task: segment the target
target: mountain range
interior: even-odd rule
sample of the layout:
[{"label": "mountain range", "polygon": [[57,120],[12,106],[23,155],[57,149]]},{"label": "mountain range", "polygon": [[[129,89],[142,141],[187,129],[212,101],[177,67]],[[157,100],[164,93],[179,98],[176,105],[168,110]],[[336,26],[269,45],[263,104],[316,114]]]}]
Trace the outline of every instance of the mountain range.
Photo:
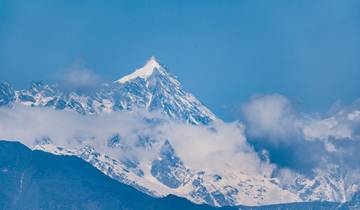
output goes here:
[{"label": "mountain range", "polygon": [[217,119],[215,115],[190,93],[184,90],[178,80],[163,67],[162,67],[153,56],[142,68],[135,70],[135,72],[111,83],[104,84],[87,94],[61,90],[58,85],[51,85],[40,82],[33,82],[28,89],[16,91],[11,87],[9,83],[2,83],[0,87],[0,106],[15,104],[16,103],[34,107],[51,107],[57,110],[72,110],[83,115],[94,115],[94,114],[134,110],[135,109],[145,109],[149,111],[159,111],[175,120],[179,120],[194,124],[207,124],[212,121]]},{"label": "mountain range", "polygon": [[[359,181],[351,179],[339,169],[335,167],[327,172],[320,172],[311,178],[298,174],[294,178],[295,182],[285,183],[278,177],[255,176],[230,170],[225,170],[220,174],[198,168],[190,168],[178,153],[173,145],[166,139],[158,139],[139,132],[135,144],[137,148],[155,153],[157,157],[141,162],[131,158],[121,159],[103,153],[92,146],[85,144],[77,148],[66,148],[55,144],[56,140],[46,137],[39,139],[34,139],[35,144],[31,149],[45,151],[57,155],[76,156],[86,161],[109,177],[121,183],[131,186],[144,193],[153,197],[165,197],[171,194],[186,198],[195,203],[200,204],[204,203],[213,206],[265,205],[277,203],[321,201],[331,201],[336,203],[320,203],[319,205],[330,205],[335,208],[340,208],[338,202],[346,203],[348,200],[352,206],[356,206],[357,188],[352,187]],[[7,82],[0,84],[0,107],[13,109],[17,106],[48,108],[60,111],[73,112],[86,116],[93,116],[119,112],[135,112],[140,109],[152,113],[157,113],[166,118],[150,119],[144,118],[149,127],[168,122],[177,122],[211,129],[213,124],[222,121],[193,95],[184,89],[178,79],[173,75],[153,57],[143,66],[132,73],[110,83],[102,84],[90,92],[82,93],[74,91],[63,90],[56,84],[52,85],[41,82],[33,82],[29,88],[21,90],[16,90]],[[122,137],[119,133],[115,133],[105,139],[107,147],[114,148],[126,153],[128,148],[123,143]],[[302,205],[318,205],[315,203],[311,203]],[[85,205],[98,205],[90,203]],[[112,202],[116,202],[116,198]]]}]

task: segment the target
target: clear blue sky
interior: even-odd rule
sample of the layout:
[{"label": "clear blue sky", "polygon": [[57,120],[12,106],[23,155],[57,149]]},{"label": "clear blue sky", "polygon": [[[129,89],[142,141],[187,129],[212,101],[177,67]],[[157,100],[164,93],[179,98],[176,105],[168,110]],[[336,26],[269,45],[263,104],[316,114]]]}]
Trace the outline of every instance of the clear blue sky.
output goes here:
[{"label": "clear blue sky", "polygon": [[149,1],[123,0],[119,1],[71,0],[66,1],[24,0],[0,0],[0,79],[9,81],[17,87],[24,87],[32,80],[49,80],[58,72],[70,66],[78,59],[83,60],[89,68],[108,80],[115,80],[143,64],[153,54],[174,73],[188,90],[192,92],[218,115],[226,119],[234,118],[233,107],[249,99],[252,94],[277,92],[286,95],[299,103],[302,110],[314,112],[326,112],[334,101],[340,100],[349,103],[360,96],[360,0],[305,0],[301,1],[297,0],[245,0],[173,1],[165,0]]}]

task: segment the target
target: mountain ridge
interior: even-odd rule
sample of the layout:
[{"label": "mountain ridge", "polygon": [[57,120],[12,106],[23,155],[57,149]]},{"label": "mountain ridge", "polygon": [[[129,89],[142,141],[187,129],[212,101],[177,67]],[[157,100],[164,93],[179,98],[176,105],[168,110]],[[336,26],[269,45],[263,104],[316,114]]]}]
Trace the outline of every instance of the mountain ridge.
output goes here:
[{"label": "mountain ridge", "polygon": [[[164,114],[174,120],[183,121],[193,124],[207,124],[219,119],[206,107],[190,93],[183,88],[178,80],[156,61],[155,58],[151,58],[142,68],[111,83],[106,83],[97,88],[89,94],[63,91],[56,85],[50,85],[43,82],[33,82],[29,88],[21,90],[14,90],[9,83],[3,83],[0,87],[0,105],[22,104],[28,106],[52,107],[58,110],[72,110],[84,115],[98,114],[104,112],[130,111],[136,109],[144,109],[151,112],[158,111]],[[137,73],[145,71],[146,75]]]}]

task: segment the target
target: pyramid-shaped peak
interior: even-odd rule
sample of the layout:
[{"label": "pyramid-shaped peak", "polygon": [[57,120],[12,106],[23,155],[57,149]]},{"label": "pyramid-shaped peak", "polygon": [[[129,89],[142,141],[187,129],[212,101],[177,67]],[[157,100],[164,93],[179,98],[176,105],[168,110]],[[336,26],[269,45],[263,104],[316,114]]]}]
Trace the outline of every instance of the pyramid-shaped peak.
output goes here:
[{"label": "pyramid-shaped peak", "polygon": [[155,68],[160,68],[161,66],[159,62],[156,58],[155,56],[151,56],[149,60],[147,62],[145,66],[149,66]]},{"label": "pyramid-shaped peak", "polygon": [[146,79],[153,74],[154,70],[157,70],[164,71],[164,69],[155,57],[156,56],[151,56],[144,66],[136,70],[132,73],[123,77],[115,82],[122,83],[124,83],[128,81],[132,80],[136,78],[141,78]]}]

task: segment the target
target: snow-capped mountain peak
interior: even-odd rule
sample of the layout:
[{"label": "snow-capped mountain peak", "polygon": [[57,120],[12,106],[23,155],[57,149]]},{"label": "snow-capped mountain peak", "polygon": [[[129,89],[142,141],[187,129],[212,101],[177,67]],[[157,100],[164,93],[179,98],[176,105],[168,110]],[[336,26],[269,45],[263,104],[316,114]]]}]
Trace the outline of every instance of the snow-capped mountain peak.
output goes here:
[{"label": "snow-capped mountain peak", "polygon": [[142,68],[136,70],[132,73],[123,77],[119,80],[115,81],[114,85],[127,90],[126,98],[135,99],[134,104],[139,104],[140,107],[144,107],[150,111],[159,111],[173,119],[188,122],[192,124],[208,124],[217,119],[215,115],[188,91],[183,88],[181,84],[174,75],[170,73],[158,62],[153,55]]},{"label": "snow-capped mountain peak", "polygon": [[163,73],[166,72],[165,67],[164,69],[161,65],[153,55],[147,62],[144,66],[136,70],[132,73],[123,77],[115,82],[122,84],[127,82],[136,78],[141,78],[146,79],[152,75],[156,70]]},{"label": "snow-capped mountain peak", "polygon": [[28,89],[14,91],[9,84],[3,83],[0,87],[0,106],[10,106],[15,103],[19,103],[28,106],[52,107],[58,110],[71,110],[83,115],[92,115],[104,112],[108,113],[122,111],[129,111],[137,109],[142,109],[152,112],[156,111],[177,121],[187,122],[191,124],[199,124],[206,125],[218,119],[215,115],[194,96],[189,91],[185,90],[175,76],[170,73],[152,56],[143,67],[128,75],[110,84],[103,84],[101,87],[95,88],[88,93],[84,93],[73,91],[63,91],[56,85],[50,85],[40,82],[33,83]]}]

